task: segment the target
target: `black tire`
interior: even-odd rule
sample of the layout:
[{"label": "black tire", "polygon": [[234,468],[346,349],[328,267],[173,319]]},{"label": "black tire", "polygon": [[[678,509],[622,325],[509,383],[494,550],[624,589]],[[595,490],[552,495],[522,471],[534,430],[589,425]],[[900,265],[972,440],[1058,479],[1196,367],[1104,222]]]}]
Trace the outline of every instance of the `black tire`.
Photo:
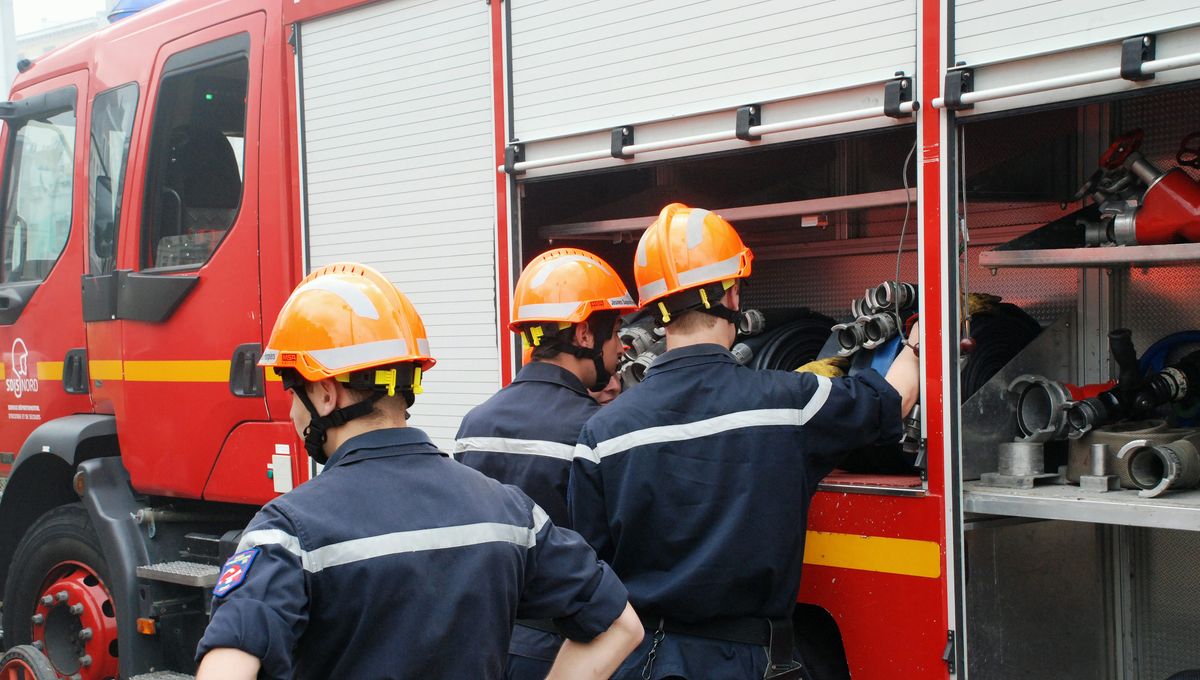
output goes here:
[{"label": "black tire", "polygon": [[19,645],[7,651],[0,659],[0,677],[10,677],[6,675],[11,671],[13,677],[19,680],[58,680],[58,675],[46,657],[34,647],[27,645]]},{"label": "black tire", "polygon": [[4,591],[3,621],[4,643],[7,648],[28,644],[32,641],[32,618],[43,583],[54,566],[72,560],[87,566],[106,584],[110,582],[110,571],[88,513],[80,502],[54,508],[37,519],[19,543],[13,557]]}]

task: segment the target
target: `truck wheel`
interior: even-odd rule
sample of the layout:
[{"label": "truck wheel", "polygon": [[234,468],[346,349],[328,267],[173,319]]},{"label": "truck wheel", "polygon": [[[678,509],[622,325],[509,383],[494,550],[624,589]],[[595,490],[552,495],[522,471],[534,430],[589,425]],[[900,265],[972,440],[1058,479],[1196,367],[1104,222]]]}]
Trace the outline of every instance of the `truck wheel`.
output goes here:
[{"label": "truck wheel", "polygon": [[58,680],[59,676],[45,656],[35,648],[29,645],[19,645],[7,651],[0,659],[0,680]]},{"label": "truck wheel", "polygon": [[[113,598],[106,584],[109,571],[87,511],[80,503],[56,507],[39,518],[21,540],[14,554],[5,589],[3,620],[6,646],[29,644],[46,655],[59,678],[85,680],[110,680],[118,677],[118,635]],[[0,675],[0,680],[7,680],[8,676]]]}]

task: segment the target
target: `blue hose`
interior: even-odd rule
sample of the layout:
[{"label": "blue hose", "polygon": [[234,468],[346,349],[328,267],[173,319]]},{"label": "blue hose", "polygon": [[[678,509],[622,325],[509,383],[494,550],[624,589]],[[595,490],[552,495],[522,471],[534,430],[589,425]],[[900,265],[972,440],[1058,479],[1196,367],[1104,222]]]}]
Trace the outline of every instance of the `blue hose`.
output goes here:
[{"label": "blue hose", "polygon": [[1200,343],[1200,331],[1191,330],[1178,332],[1164,337],[1152,344],[1141,356],[1139,360],[1139,369],[1144,376],[1161,371],[1166,366],[1166,360],[1171,351],[1182,345]]}]

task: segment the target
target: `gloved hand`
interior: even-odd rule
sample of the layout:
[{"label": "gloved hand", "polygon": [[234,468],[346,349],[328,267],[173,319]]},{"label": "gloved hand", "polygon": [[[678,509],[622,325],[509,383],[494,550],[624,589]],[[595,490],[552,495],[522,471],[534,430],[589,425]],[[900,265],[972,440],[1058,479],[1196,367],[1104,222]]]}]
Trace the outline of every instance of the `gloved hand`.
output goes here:
[{"label": "gloved hand", "polygon": [[803,372],[812,373],[829,378],[845,376],[850,364],[850,357],[831,356],[823,359],[818,359],[810,362],[796,369],[795,372]]}]

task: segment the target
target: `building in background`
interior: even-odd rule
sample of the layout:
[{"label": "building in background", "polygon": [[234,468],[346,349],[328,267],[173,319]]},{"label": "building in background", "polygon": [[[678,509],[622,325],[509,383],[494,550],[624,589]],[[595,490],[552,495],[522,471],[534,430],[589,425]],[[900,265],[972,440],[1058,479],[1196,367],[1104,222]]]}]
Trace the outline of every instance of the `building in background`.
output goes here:
[{"label": "building in background", "polygon": [[45,23],[33,30],[16,34],[13,10],[14,0],[0,0],[0,76],[3,80],[5,96],[17,72],[16,65],[21,59],[35,60],[46,53],[70,43],[108,25],[108,15],[118,0],[105,0],[103,8],[97,11],[94,15],[56,23]]}]

